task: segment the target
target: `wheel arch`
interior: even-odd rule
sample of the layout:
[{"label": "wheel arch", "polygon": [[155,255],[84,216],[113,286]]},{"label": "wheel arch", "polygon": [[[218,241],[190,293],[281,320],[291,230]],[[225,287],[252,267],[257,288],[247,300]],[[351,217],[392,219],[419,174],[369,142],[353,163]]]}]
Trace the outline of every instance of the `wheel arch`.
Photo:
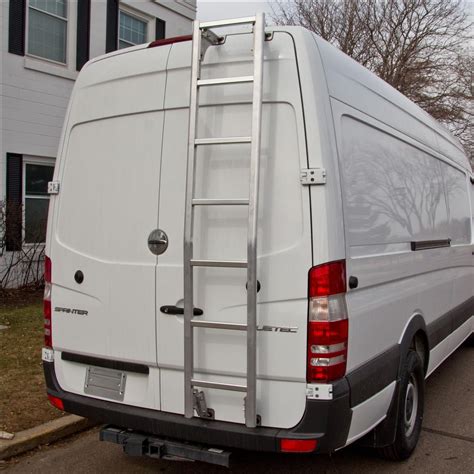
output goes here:
[{"label": "wheel arch", "polygon": [[399,365],[397,382],[386,418],[373,430],[360,440],[360,443],[365,446],[376,447],[378,448],[388,446],[394,442],[396,434],[396,427],[399,411],[399,387],[400,375],[404,365],[405,358],[409,351],[414,348],[420,355],[424,366],[425,376],[429,362],[429,347],[425,319],[420,311],[415,311],[408,320],[398,341],[399,351]]},{"label": "wheel arch", "polygon": [[429,363],[430,352],[426,324],[422,313],[418,311],[414,313],[410,319],[409,319],[399,340],[400,352],[400,359],[399,374],[403,363],[403,359],[410,349],[415,350],[419,354],[423,364],[425,375],[426,375]]}]

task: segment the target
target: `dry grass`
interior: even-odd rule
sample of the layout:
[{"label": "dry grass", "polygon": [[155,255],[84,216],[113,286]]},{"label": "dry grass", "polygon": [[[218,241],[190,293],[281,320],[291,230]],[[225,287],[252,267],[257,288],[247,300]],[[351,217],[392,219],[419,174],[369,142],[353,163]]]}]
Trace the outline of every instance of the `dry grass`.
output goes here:
[{"label": "dry grass", "polygon": [[33,305],[30,298],[26,298],[23,306],[18,298],[15,304],[0,304],[0,325],[8,326],[8,329],[0,331],[0,430],[16,432],[33,427],[45,422],[62,416],[61,412],[49,405],[46,393],[41,360],[41,349],[43,345],[43,321],[41,301],[39,294]]}]

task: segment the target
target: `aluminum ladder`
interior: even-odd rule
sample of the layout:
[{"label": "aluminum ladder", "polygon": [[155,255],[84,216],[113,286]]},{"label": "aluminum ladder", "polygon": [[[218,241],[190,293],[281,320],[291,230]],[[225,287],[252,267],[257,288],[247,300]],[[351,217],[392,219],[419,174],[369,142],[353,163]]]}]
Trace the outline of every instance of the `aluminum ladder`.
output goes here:
[{"label": "aluminum ladder", "polygon": [[[204,22],[194,21],[193,29],[189,129],[186,186],[184,246],[184,380],[185,418],[193,418],[195,408],[199,416],[213,418],[213,410],[207,408],[204,396],[196,387],[243,392],[245,396],[245,423],[248,428],[258,426],[256,406],[256,324],[257,302],[257,221],[259,182],[261,127],[263,72],[263,49],[265,38],[265,16],[262,12],[253,17],[219,21]],[[196,147],[204,145],[225,144],[241,144],[246,143],[251,144],[249,199],[200,199],[194,197]],[[201,321],[193,319],[193,270],[196,266],[242,268],[247,268],[247,324],[221,322]],[[248,209],[247,261],[229,260],[196,260],[193,255],[193,233],[194,207],[203,206],[223,205],[227,206],[246,205]],[[248,83],[253,82],[252,116],[252,129],[249,137],[196,138],[196,129],[199,104],[199,91],[201,87],[227,84]],[[238,330],[247,332],[247,364],[246,385],[211,382],[194,378],[194,328],[212,328],[218,330]],[[209,29],[245,24],[253,24],[253,76],[234,77],[200,80],[201,61],[208,46],[221,44],[224,40]]]}]

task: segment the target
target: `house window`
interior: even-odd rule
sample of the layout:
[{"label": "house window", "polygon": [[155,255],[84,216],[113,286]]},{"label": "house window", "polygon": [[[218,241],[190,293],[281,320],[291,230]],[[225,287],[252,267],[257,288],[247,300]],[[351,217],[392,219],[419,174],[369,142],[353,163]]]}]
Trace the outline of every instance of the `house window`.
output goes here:
[{"label": "house window", "polygon": [[49,196],[47,190],[48,182],[52,180],[54,170],[54,166],[37,163],[25,163],[24,174],[24,186],[25,191],[24,202],[24,220],[25,224],[24,238],[26,244],[39,243],[45,242],[46,238],[46,229],[49,200]]},{"label": "house window", "polygon": [[66,63],[67,29],[67,0],[29,0],[28,19],[28,53],[37,56],[65,64]]},{"label": "house window", "polygon": [[139,19],[127,13],[120,11],[119,30],[119,43],[118,45],[119,49],[125,48],[147,42],[147,22]]}]

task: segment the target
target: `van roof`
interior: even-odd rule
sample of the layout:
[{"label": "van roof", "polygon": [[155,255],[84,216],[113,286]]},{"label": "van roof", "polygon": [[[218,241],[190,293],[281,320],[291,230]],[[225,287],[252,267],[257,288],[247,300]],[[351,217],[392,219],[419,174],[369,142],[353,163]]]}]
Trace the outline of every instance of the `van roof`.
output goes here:
[{"label": "van roof", "polygon": [[[342,101],[372,116],[421,143],[437,151],[450,160],[472,173],[472,168],[460,142],[446,128],[420,107],[375,74],[320,37],[305,28],[298,26],[270,26],[265,29],[271,32],[286,32],[290,34],[297,40],[298,37],[309,36],[313,38],[320,54],[326,78],[329,95],[334,98]],[[379,106],[386,107],[394,107],[404,115],[411,119],[410,124],[403,129],[399,126],[406,121],[393,121],[391,111],[382,115],[371,109],[372,100],[367,101],[367,92],[373,98],[379,99]],[[127,53],[146,49],[149,44],[144,44],[120,50],[92,59],[89,63],[94,63],[108,58],[123,55],[125,61]],[[347,93],[351,96],[343,100]],[[416,133],[412,132],[415,124]],[[358,89],[361,94],[355,93]]]},{"label": "van roof", "polygon": [[[432,148],[436,149],[441,153],[463,167],[472,170],[460,141],[455,137],[439,122],[420,107],[375,74],[317,35],[312,33],[318,47],[328,80],[329,93],[337,98],[337,91],[341,88],[348,90],[355,90],[347,86],[347,82],[357,83],[378,96],[382,97],[394,106],[408,114],[422,124],[429,128],[434,133],[437,146],[432,143],[425,143]],[[288,27],[288,32],[296,28],[306,30],[301,27]],[[346,84],[340,84],[342,78]],[[337,76],[337,81],[328,79],[335,79]]]}]

